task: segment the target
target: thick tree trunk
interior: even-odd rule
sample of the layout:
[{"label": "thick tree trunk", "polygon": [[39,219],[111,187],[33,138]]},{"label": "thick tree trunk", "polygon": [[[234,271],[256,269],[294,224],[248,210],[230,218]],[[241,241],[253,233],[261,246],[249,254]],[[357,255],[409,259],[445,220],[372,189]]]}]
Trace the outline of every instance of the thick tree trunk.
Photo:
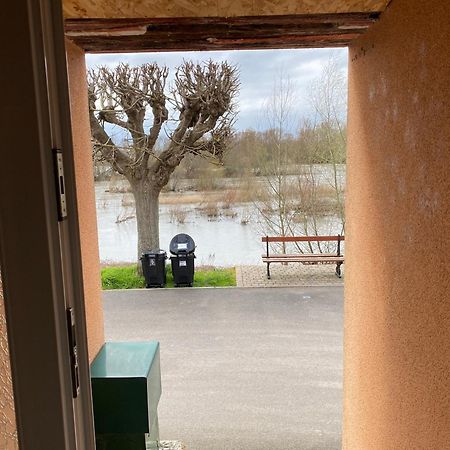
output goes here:
[{"label": "thick tree trunk", "polygon": [[138,241],[137,245],[138,259],[144,251],[157,250],[160,248],[159,239],[159,198],[160,190],[152,188],[147,182],[140,182],[138,183],[132,183],[133,194],[135,199],[137,226]]}]

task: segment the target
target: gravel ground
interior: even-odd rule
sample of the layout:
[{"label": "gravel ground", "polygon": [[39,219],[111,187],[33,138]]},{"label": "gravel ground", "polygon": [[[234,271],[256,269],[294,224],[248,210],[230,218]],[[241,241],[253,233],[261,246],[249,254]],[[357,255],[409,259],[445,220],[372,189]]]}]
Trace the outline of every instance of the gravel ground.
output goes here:
[{"label": "gravel ground", "polygon": [[[270,270],[271,274],[271,280],[267,279],[267,269],[266,265],[241,266],[236,266],[236,281],[238,287],[285,287],[308,286],[343,286],[344,276],[338,278],[335,274],[335,265],[305,265],[297,263],[290,263],[288,264],[271,264]],[[344,273],[344,264],[341,268]]]}]

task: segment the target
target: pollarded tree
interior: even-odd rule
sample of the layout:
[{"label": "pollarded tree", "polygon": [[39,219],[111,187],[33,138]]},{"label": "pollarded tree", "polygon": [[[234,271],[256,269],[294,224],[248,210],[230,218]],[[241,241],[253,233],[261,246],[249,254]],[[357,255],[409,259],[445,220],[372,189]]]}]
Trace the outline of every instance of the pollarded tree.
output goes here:
[{"label": "pollarded tree", "polygon": [[[172,173],[186,155],[192,154],[221,161],[232,133],[232,127],[235,114],[234,103],[239,87],[237,68],[225,62],[217,63],[210,60],[203,64],[184,62],[175,72],[173,89],[166,93],[166,83],[169,71],[166,67],[160,67],[155,63],[144,64],[137,67],[121,64],[114,68],[102,67],[88,72],[90,120],[94,152],[110,164],[114,171],[124,176],[130,184],[135,199],[138,237],[138,257],[143,251],[159,248],[159,197],[161,190],[168,182]],[[176,116],[176,125],[164,129],[169,137],[164,150],[157,150],[156,143],[165,123],[169,121],[169,109],[173,109]],[[115,142],[109,131],[113,125],[121,128],[129,137],[130,145]],[[151,125],[146,126],[150,114]]]}]

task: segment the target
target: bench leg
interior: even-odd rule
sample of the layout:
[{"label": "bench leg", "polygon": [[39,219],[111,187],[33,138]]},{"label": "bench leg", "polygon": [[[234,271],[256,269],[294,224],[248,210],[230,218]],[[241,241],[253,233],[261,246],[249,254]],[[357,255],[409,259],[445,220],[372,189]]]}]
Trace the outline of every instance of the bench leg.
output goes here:
[{"label": "bench leg", "polygon": [[271,278],[270,273],[270,263],[267,263],[267,277],[270,281]]},{"label": "bench leg", "polygon": [[341,278],[341,267],[342,263],[337,263],[336,268],[336,272],[335,272],[337,277],[340,278]]}]

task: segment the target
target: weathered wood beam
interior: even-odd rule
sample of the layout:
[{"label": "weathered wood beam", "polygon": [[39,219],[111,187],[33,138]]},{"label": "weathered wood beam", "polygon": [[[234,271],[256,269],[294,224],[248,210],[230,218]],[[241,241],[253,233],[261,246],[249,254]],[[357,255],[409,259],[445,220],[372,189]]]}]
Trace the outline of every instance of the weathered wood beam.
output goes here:
[{"label": "weathered wood beam", "polygon": [[352,13],[348,14],[333,14],[215,18],[141,19],[66,19],[66,35],[87,52],[129,52],[152,51],[207,50],[219,50],[259,48],[292,48],[344,46],[363,33],[378,19],[379,13]]}]

